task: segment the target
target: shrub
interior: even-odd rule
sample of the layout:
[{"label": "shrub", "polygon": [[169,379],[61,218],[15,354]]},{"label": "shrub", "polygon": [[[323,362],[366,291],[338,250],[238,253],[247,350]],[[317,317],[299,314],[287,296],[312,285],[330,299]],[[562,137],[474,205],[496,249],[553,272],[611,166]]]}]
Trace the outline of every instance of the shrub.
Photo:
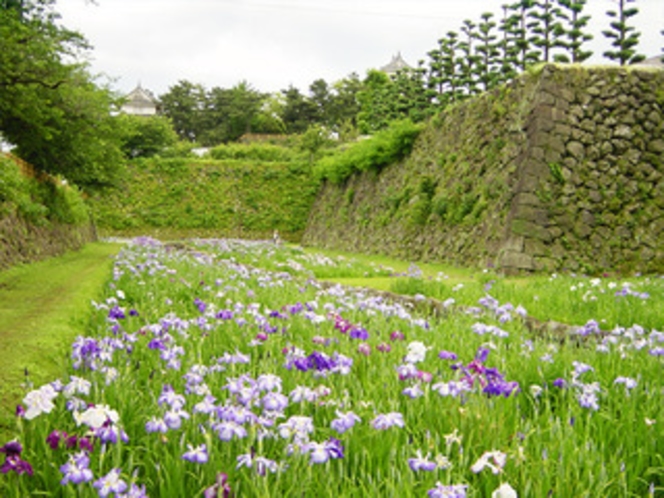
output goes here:
[{"label": "shrub", "polygon": [[387,129],[377,133],[372,138],[360,141],[342,151],[319,160],[316,165],[314,171],[317,178],[339,184],[343,182],[354,173],[366,171],[380,172],[385,166],[399,161],[410,153],[416,139],[421,131],[422,127],[407,120],[392,123]]}]

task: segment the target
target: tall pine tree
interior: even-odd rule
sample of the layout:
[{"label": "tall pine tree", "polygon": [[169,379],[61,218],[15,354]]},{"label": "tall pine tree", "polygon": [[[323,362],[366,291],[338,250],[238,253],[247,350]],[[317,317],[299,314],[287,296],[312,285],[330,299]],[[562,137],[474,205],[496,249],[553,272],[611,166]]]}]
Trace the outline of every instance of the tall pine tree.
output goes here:
[{"label": "tall pine tree", "polygon": [[583,50],[583,44],[593,38],[591,34],[584,31],[587,26],[590,19],[589,15],[583,15],[583,10],[588,0],[558,0],[561,8],[561,15],[564,20],[564,24],[568,25],[569,29],[560,34],[566,39],[563,43],[566,53],[562,54],[556,54],[553,59],[558,62],[565,62],[580,63],[592,56],[593,52],[589,51]]},{"label": "tall pine tree", "polygon": [[605,51],[603,55],[610,60],[617,62],[622,66],[629,64],[634,64],[644,60],[645,56],[637,52],[636,48],[639,42],[640,34],[634,27],[628,24],[631,18],[635,16],[639,11],[637,7],[629,7],[628,4],[635,3],[635,0],[617,0],[618,10],[607,10],[607,15],[611,20],[609,24],[610,29],[602,31],[603,35],[611,41],[612,50]]}]

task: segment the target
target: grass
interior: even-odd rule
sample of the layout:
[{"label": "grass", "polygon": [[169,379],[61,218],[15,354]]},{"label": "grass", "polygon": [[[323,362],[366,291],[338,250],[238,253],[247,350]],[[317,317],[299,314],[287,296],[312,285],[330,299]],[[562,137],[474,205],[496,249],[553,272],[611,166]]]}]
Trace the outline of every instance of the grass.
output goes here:
[{"label": "grass", "polygon": [[120,246],[116,244],[95,243],[88,245],[81,250],[28,265],[21,265],[0,273],[0,343],[4,352],[0,372],[0,391],[2,402],[0,414],[0,436],[7,437],[9,420],[13,418],[13,411],[23,392],[22,385],[27,382],[37,385],[57,376],[65,369],[68,348],[74,337],[83,331],[90,313],[90,299],[98,295],[102,287],[102,283],[108,279],[112,261],[111,257],[118,252]]}]

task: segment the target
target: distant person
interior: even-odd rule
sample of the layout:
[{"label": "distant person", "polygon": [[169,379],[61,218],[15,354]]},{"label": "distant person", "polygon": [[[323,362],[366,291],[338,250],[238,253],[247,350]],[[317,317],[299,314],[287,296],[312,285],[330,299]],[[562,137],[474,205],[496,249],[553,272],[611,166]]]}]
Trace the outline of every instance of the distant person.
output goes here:
[{"label": "distant person", "polygon": [[281,241],[280,236],[278,230],[274,230],[273,237],[273,241],[275,245],[281,245]]}]

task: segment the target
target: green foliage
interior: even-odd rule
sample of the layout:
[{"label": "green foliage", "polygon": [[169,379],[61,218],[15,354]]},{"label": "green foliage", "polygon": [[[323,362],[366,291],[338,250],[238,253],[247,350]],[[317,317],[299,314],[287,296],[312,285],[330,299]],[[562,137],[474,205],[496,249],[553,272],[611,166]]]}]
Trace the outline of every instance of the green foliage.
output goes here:
[{"label": "green foliage", "polygon": [[[208,234],[244,237],[267,237],[276,229],[286,238],[296,239],[304,229],[313,201],[318,190],[318,184],[312,177],[310,167],[303,161],[277,161],[278,154],[287,154],[278,146],[252,144],[248,146],[234,144],[214,149],[221,155],[236,156],[225,160],[182,158],[152,158],[133,161],[124,182],[119,189],[109,189],[95,194],[90,200],[98,227],[103,230],[122,233],[128,231],[152,233],[157,229],[176,231],[195,231]],[[254,159],[259,156],[267,159]]]},{"label": "green foliage", "polygon": [[556,182],[562,185],[565,183],[565,179],[562,173],[562,170],[560,164],[555,162],[551,162],[553,163],[549,163],[549,169],[552,176]]},{"label": "green foliage", "polygon": [[354,173],[366,171],[378,172],[387,165],[397,162],[409,154],[422,127],[407,120],[395,122],[388,128],[368,139],[357,142],[331,156],[326,157],[318,161],[314,168],[315,176],[320,179],[325,179],[337,184],[342,183]]},{"label": "green foliage", "polygon": [[87,223],[89,219],[88,209],[80,191],[74,186],[69,185],[61,178],[54,178],[44,175],[40,175],[40,179],[23,174],[18,165],[11,160],[0,156],[0,216],[4,214],[15,213],[38,225],[45,224],[51,221],[68,224],[79,225]]},{"label": "green foliage", "polygon": [[635,7],[629,7],[628,4],[636,2],[633,0],[618,0],[618,10],[607,10],[607,15],[612,20],[609,24],[609,29],[602,31],[603,35],[611,41],[611,46],[615,49],[606,51],[602,54],[608,59],[619,63],[621,66],[638,63],[644,60],[645,56],[637,52],[636,48],[639,42],[640,34],[634,27],[628,24],[630,19],[638,14],[639,10]]},{"label": "green foliage", "polygon": [[123,151],[127,158],[146,157],[151,157],[162,153],[168,149],[176,145],[178,138],[169,119],[163,116],[137,116],[124,114],[117,117],[126,133],[126,137],[123,146]]},{"label": "green foliage", "polygon": [[97,86],[82,64],[76,61],[80,52],[87,47],[81,35],[61,27],[53,10],[54,1],[38,0],[33,2],[22,2],[20,9],[0,9],[0,131],[7,141],[17,146],[18,154],[41,171],[64,176],[70,181],[88,189],[113,183],[121,172],[121,133],[110,113],[113,100],[110,92]]},{"label": "green foliage", "polygon": [[266,162],[282,162],[291,160],[295,157],[295,153],[291,148],[267,143],[261,143],[241,144],[236,143],[223,145],[212,148],[209,153],[210,157],[217,160],[265,161]]}]

